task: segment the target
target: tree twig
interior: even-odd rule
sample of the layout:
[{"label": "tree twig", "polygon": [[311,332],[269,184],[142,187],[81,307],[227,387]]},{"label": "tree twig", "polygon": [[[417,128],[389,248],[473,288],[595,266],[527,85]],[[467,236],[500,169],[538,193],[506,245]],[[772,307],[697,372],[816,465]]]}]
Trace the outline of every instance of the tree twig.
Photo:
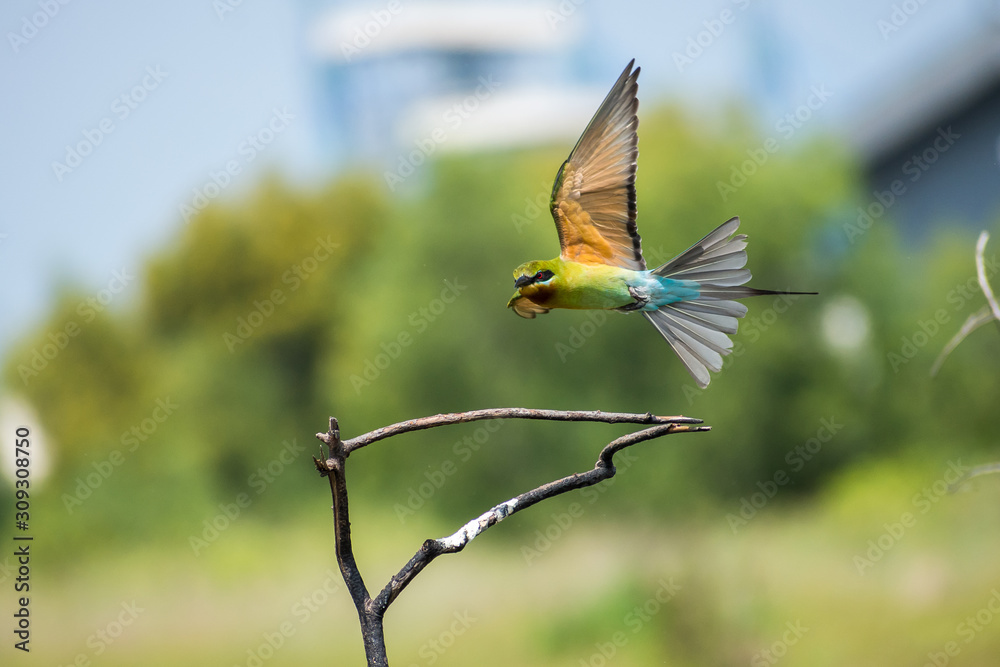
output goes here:
[{"label": "tree twig", "polygon": [[935,377],[946,359],[955,348],[971,333],[975,330],[988,323],[994,319],[989,306],[983,306],[981,309],[970,315],[963,324],[959,331],[954,335],[944,347],[932,366],[930,373],[931,377]]},{"label": "tree twig", "polygon": [[[618,451],[642,442],[674,433],[709,431],[710,427],[701,425],[701,420],[679,416],[669,417],[630,413],[608,413],[597,411],[564,411],[517,408],[496,408],[458,413],[442,414],[398,423],[375,430],[347,441],[341,441],[338,421],[331,417],[328,432],[316,436],[330,447],[327,460],[313,459],[317,468],[330,482],[335,523],[337,561],[358,613],[369,667],[387,667],[383,620],[388,607],[414,578],[439,555],[460,552],[477,536],[509,516],[545,500],[572,490],[593,485],[616,475],[613,458]],[[389,437],[403,433],[456,423],[499,418],[541,419],[560,421],[589,421],[649,424],[654,426],[614,439],[603,448],[593,469],[544,484],[497,505],[466,524],[450,536],[426,540],[413,556],[373,600],[364,582],[353,553],[345,472],[347,458],[352,451]]]},{"label": "tree twig", "polygon": [[988,232],[982,231],[977,241],[976,252],[976,258],[977,274],[980,286],[986,298],[992,312],[994,319],[1000,321],[1000,304],[998,304],[990,285],[987,279],[985,267],[984,254],[986,244],[989,238]]},{"label": "tree twig", "polygon": [[983,475],[1000,473],[1000,462],[994,462],[977,466],[966,473],[955,482],[948,487],[948,492],[954,494],[968,482],[972,479]]},{"label": "tree twig", "polygon": [[657,416],[650,413],[619,413],[596,411],[570,411],[518,408],[491,408],[457,413],[448,413],[414,419],[379,428],[344,442],[347,455],[356,450],[383,439],[404,433],[446,425],[492,419],[519,419],[561,421],[589,421],[613,423],[666,424],[701,424],[701,420],[680,416]]},{"label": "tree twig", "polygon": [[946,359],[955,348],[972,332],[991,321],[996,321],[1000,328],[1000,306],[995,297],[987,278],[984,257],[985,246],[989,238],[988,232],[982,231],[977,241],[975,254],[978,282],[988,304],[968,317],[960,329],[949,341],[938,356],[931,368],[930,375],[934,378]]}]

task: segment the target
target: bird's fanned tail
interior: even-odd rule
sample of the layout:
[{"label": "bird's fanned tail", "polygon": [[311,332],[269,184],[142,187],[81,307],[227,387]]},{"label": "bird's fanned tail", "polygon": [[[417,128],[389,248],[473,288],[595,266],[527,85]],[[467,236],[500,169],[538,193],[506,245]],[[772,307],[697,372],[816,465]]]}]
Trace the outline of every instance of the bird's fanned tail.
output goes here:
[{"label": "bird's fanned tail", "polygon": [[717,372],[722,368],[722,357],[730,353],[733,345],[728,335],[737,333],[738,319],[746,315],[748,307],[734,300],[758,295],[797,294],[813,294],[808,292],[788,292],[757,289],[743,285],[753,277],[746,266],[747,235],[743,234],[734,235],[739,226],[739,217],[734,217],[721,225],[687,250],[653,271],[653,275],[674,280],[686,280],[698,283],[698,298],[662,305],[658,310],[642,312],[672,347],[700,387],[705,388],[710,382],[709,370]]}]

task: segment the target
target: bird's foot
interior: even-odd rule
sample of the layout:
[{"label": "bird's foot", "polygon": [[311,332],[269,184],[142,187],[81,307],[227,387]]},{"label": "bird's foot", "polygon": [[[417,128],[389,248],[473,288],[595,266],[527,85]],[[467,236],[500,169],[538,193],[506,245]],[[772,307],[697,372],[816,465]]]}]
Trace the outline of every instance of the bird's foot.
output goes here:
[{"label": "bird's foot", "polygon": [[619,311],[624,312],[631,312],[643,309],[645,305],[649,302],[648,296],[643,292],[632,286],[628,286],[629,295],[635,300],[633,303],[618,308]]}]

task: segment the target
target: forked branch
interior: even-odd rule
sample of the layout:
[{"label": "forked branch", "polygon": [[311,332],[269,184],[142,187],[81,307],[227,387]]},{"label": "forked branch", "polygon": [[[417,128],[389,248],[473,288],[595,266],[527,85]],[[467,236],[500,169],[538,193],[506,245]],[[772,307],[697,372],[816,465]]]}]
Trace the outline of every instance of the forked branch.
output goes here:
[{"label": "forked branch", "polygon": [[[519,408],[496,408],[458,413],[442,414],[407,421],[380,428],[347,441],[341,441],[338,420],[331,418],[328,432],[316,434],[329,448],[329,456],[324,460],[314,459],[317,469],[330,480],[336,535],[336,557],[342,574],[358,613],[369,667],[387,667],[383,622],[385,611],[401,592],[429,563],[442,554],[459,552],[484,531],[511,515],[557,495],[596,484],[615,475],[613,458],[616,453],[635,444],[674,433],[708,431],[710,427],[701,425],[701,420],[678,416],[668,417],[646,414],[543,410]],[[497,505],[466,524],[450,536],[426,540],[414,555],[374,598],[370,596],[354,557],[351,536],[345,471],[347,458],[353,451],[394,435],[451,424],[480,420],[509,418],[649,424],[653,426],[613,440],[602,449],[593,468],[545,484]]]},{"label": "forked branch", "polygon": [[[989,237],[988,232],[982,231],[978,239],[975,254],[975,260],[979,285],[987,301],[987,305],[969,316],[959,331],[945,346],[933,364],[930,376],[934,377],[943,363],[950,354],[971,332],[992,321],[1000,328],[1000,307],[988,279],[984,257],[985,247]],[[972,479],[983,475],[1000,473],[1000,461],[976,466],[949,487],[949,492],[954,493]]]}]

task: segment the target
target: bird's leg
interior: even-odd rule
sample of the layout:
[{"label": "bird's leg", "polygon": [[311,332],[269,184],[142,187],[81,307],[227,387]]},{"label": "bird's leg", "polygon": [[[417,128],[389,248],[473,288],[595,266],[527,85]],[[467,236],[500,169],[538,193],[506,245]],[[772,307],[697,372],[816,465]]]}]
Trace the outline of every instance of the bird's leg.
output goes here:
[{"label": "bird's leg", "polygon": [[642,309],[649,301],[648,295],[633,286],[629,285],[628,290],[630,295],[635,301],[632,303],[617,309],[622,312],[631,312]]}]

